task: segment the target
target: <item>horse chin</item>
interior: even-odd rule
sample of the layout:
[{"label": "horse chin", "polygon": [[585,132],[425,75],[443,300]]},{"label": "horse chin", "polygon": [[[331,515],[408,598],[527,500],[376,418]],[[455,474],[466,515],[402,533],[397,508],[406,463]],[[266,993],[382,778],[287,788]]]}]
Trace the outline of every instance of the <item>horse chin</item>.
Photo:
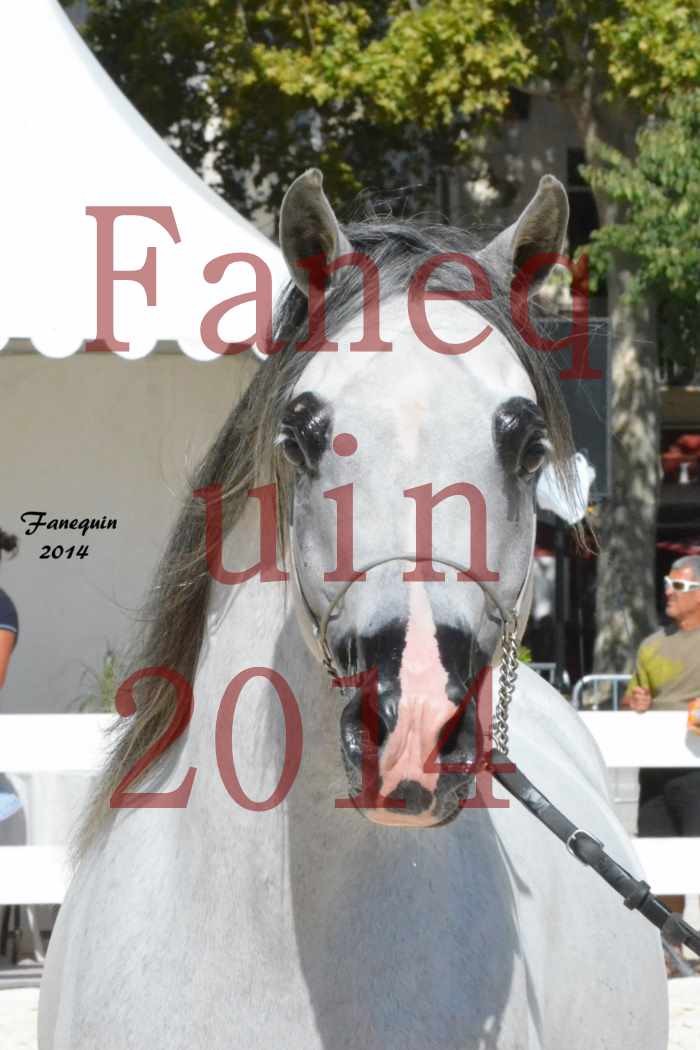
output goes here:
[{"label": "horse chin", "polygon": [[372,823],[390,827],[415,828],[432,828],[440,825],[444,822],[430,813],[420,814],[402,814],[400,810],[378,808],[376,809],[361,809],[360,812]]},{"label": "horse chin", "polygon": [[366,789],[362,792],[351,790],[350,797],[357,811],[371,823],[389,827],[406,828],[435,828],[444,826],[454,821],[461,811],[460,798],[466,791],[466,785],[464,791],[445,797],[433,797],[417,811],[409,790],[408,799],[394,796],[385,797]]}]

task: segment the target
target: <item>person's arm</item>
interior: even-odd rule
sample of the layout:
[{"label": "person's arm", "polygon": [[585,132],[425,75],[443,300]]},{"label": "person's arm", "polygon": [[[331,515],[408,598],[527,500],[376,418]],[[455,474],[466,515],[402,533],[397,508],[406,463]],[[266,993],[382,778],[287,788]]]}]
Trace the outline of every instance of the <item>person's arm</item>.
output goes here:
[{"label": "person's arm", "polygon": [[16,639],[16,635],[13,631],[5,630],[0,630],[0,689],[4,686],[11,655]]},{"label": "person's arm", "polygon": [[645,649],[642,645],[638,653],[635,671],[621,702],[622,707],[642,713],[650,709],[652,705],[652,695],[649,676],[645,667]]}]

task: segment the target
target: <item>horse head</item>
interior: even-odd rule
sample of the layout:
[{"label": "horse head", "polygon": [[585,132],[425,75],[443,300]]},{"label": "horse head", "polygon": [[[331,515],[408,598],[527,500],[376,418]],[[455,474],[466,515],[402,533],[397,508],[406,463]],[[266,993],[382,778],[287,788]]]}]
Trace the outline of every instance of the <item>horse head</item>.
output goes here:
[{"label": "horse head", "polygon": [[323,191],[321,173],[311,170],[298,178],[285,195],[280,218],[280,242],[294,283],[282,308],[299,354],[314,348],[283,409],[276,441],[288,493],[292,559],[301,627],[310,647],[345,684],[339,736],[352,796],[368,818],[382,823],[428,826],[451,820],[470,788],[477,749],[477,713],[469,699],[497,654],[506,616],[516,613],[522,623],[535,531],[535,487],[542,468],[560,454],[566,442],[564,416],[542,356],[525,347],[508,309],[512,276],[538,254],[560,252],[569,215],[565,190],[552,176],[542,178],[537,193],[516,222],[478,252],[467,253],[456,232],[396,224],[359,224],[341,228]]}]

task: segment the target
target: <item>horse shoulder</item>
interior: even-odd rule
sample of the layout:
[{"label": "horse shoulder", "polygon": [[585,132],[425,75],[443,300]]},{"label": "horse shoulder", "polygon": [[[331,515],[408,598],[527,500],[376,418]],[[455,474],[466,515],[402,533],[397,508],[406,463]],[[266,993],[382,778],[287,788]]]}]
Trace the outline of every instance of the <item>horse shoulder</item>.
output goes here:
[{"label": "horse shoulder", "polygon": [[534,671],[521,664],[517,689],[511,708],[511,757],[518,767],[551,802],[579,827],[603,841],[612,854],[635,874],[641,874],[641,868],[633,843],[616,815],[609,788],[608,773],[598,745],[578,714],[562,696]]},{"label": "horse shoulder", "polygon": [[602,755],[594,738],[574,708],[542,677],[526,665],[520,664],[519,669],[519,680],[513,711],[518,732],[527,740],[545,749],[553,761],[566,766],[570,773],[583,779],[610,804],[607,771]]}]

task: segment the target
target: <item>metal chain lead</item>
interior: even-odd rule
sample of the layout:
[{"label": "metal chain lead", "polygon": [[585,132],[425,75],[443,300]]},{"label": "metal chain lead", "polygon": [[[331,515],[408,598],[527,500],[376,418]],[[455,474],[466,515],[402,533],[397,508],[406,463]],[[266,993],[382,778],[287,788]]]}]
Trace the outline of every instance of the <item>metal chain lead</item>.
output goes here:
[{"label": "metal chain lead", "polygon": [[493,747],[507,757],[509,751],[508,726],[509,707],[514,694],[518,668],[518,652],[517,619],[514,615],[504,626],[503,634],[497,708],[493,719]]}]

